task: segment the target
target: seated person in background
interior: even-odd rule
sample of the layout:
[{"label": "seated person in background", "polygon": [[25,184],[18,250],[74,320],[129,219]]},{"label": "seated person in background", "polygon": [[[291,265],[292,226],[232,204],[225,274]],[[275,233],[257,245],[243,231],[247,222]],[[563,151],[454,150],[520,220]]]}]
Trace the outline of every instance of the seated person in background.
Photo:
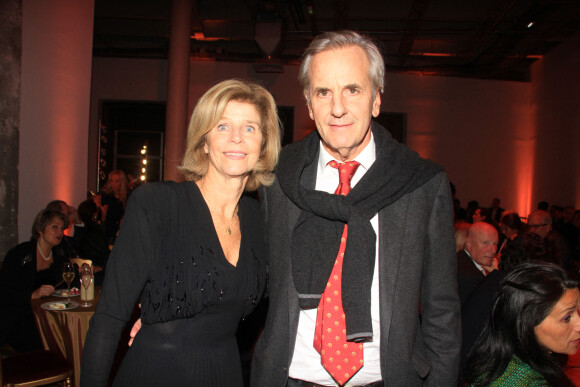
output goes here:
[{"label": "seated person in background", "polygon": [[42,348],[42,346],[29,301],[48,296],[54,292],[54,285],[62,281],[62,270],[66,258],[58,254],[56,246],[60,244],[67,221],[62,213],[44,209],[36,216],[32,228],[32,237],[30,241],[22,243],[12,249],[7,253],[0,270],[0,345],[7,343],[16,351],[23,352]]},{"label": "seated person in background", "polygon": [[98,209],[97,204],[91,200],[86,200],[79,205],[78,210],[79,216],[85,225],[85,230],[84,237],[80,246],[81,257],[92,260],[93,264],[93,272],[95,275],[95,285],[99,286],[102,285],[104,271],[109,255],[109,251],[106,234],[104,227],[96,222]]},{"label": "seated person in background", "polygon": [[471,386],[573,386],[554,354],[576,354],[580,340],[580,317],[578,313],[580,294],[578,288],[579,282],[569,278],[564,270],[555,264],[542,262],[525,262],[513,269],[501,283],[492,311],[483,331],[468,356],[464,380]]},{"label": "seated person in background", "polygon": [[520,217],[518,213],[514,211],[506,211],[504,216],[501,219],[500,225],[500,229],[507,239],[508,240],[512,240],[516,238],[518,234],[524,230],[525,226]]},{"label": "seated person in background", "polygon": [[559,264],[561,266],[570,273],[578,274],[578,269],[574,262],[572,251],[567,240],[559,233],[552,229],[552,218],[548,212],[541,210],[536,210],[528,215],[527,227],[530,231],[537,234],[544,239],[550,253]]},{"label": "seated person in background", "polygon": [[73,206],[69,206],[64,200],[53,200],[46,205],[45,209],[60,212],[66,217],[65,230],[65,235],[57,249],[60,249],[59,254],[69,259],[75,257],[80,256],[80,251],[81,241],[84,237],[84,225],[78,215],[77,211]]},{"label": "seated person in background", "polygon": [[465,221],[458,221],[454,223],[455,238],[456,244],[456,253],[464,249],[465,245],[465,241],[467,236],[468,231],[472,225]]},{"label": "seated person in background", "polygon": [[472,218],[473,223],[484,221],[487,221],[486,212],[484,208],[480,207],[478,207],[474,212]]},{"label": "seated person in background", "polygon": [[510,243],[506,247],[499,262],[499,270],[492,271],[471,293],[465,302],[462,308],[462,340],[461,363],[463,368],[467,354],[470,350],[482,331],[486,321],[491,312],[495,296],[500,283],[510,271],[522,262],[531,261],[548,261],[549,259],[544,241],[537,235],[532,233],[524,232],[518,236]]},{"label": "seated person in background", "polygon": [[520,233],[524,231],[526,225],[522,222],[518,213],[512,210],[509,210],[504,212],[504,213],[499,224],[499,229],[501,233],[500,237],[501,241],[500,246],[498,250],[498,254],[500,257],[503,250],[509,242],[517,237]]},{"label": "seated person in background", "polygon": [[496,254],[498,239],[498,235],[496,229],[491,225],[485,222],[477,222],[471,226],[467,234],[465,244],[465,248],[457,253],[457,267],[458,289],[459,294],[462,305],[476,285],[485,278],[488,272],[494,270],[493,264]]}]

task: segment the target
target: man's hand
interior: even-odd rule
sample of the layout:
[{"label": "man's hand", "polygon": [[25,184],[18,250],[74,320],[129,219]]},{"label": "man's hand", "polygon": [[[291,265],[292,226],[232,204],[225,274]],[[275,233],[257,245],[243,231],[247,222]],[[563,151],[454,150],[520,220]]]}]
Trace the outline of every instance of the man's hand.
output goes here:
[{"label": "man's hand", "polygon": [[490,266],[482,265],[482,266],[486,271],[488,274],[495,270],[498,270],[499,268],[499,259],[496,257],[494,257]]},{"label": "man's hand", "polygon": [[130,339],[128,343],[128,346],[131,346],[135,337],[140,329],[141,329],[142,324],[141,323],[141,319],[138,319],[135,323],[131,329],[130,334]]}]

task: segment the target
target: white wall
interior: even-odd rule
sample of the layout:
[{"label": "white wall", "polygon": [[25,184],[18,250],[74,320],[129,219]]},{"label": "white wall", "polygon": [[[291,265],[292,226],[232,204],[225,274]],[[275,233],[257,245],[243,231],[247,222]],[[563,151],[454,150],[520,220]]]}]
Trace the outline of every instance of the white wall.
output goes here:
[{"label": "white wall", "polygon": [[478,200],[481,206],[490,206],[494,197],[501,198],[503,207],[523,212],[527,211],[527,199],[531,187],[526,172],[527,168],[518,156],[529,147],[532,126],[529,107],[530,83],[478,80],[458,78],[395,74],[388,74],[382,110],[407,113],[407,145],[423,157],[431,159],[443,166],[457,189],[457,195],[464,207],[469,200]]},{"label": "white wall", "polygon": [[577,33],[555,49],[542,60],[532,66],[534,118],[536,122],[538,135],[535,164],[534,195],[534,201],[547,200],[552,204],[571,205],[580,210],[580,46],[580,33]]},{"label": "white wall", "polygon": [[19,171],[18,240],[23,241],[29,239],[31,226],[35,215],[52,199],[61,199],[76,205],[86,197],[88,130],[89,114],[94,0],[23,0],[22,5],[23,22],[22,27],[21,111],[19,137]]},{"label": "white wall", "polygon": [[[520,199],[521,195],[512,182],[519,179],[525,166],[520,165],[514,155],[514,150],[521,148],[522,137],[526,148],[532,113],[529,108],[531,85],[527,83],[491,81],[395,74],[388,74],[386,91],[382,99],[382,111],[407,113],[407,144],[424,157],[430,158],[444,166],[458,190],[458,195],[465,205],[471,199],[479,200],[482,205],[489,206],[493,197],[500,196],[505,206],[520,210],[527,204]],[[295,107],[295,120],[294,139],[300,139],[315,128],[310,119],[300,89],[296,80],[298,67],[286,65],[284,74],[256,74],[251,65],[234,63],[210,62],[192,62],[190,66],[190,93],[189,108],[190,114],[198,99],[209,86],[223,79],[235,77],[258,80],[271,91],[279,105]],[[166,67],[166,61],[147,61],[139,60],[94,58],[93,91],[91,105],[91,127],[98,124],[98,101],[103,99],[164,100],[163,87],[165,80],[161,73]],[[521,189],[529,194],[530,187],[527,180]]]}]

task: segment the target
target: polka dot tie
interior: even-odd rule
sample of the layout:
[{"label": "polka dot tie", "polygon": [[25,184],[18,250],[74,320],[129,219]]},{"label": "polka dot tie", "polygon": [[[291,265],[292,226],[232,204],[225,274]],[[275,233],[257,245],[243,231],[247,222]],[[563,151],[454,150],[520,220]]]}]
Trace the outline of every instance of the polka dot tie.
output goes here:
[{"label": "polka dot tie", "polygon": [[[363,366],[363,343],[346,342],[346,333],[345,316],[342,305],[342,294],[341,287],[343,258],[346,245],[348,228],[345,224],[338,254],[325,290],[318,305],[314,343],[314,347],[321,355],[321,363],[338,384],[342,386]],[[351,191],[350,182],[359,165],[355,160],[342,164],[333,160],[329,164],[332,168],[337,168],[339,172],[339,184],[334,194],[346,195]]]}]

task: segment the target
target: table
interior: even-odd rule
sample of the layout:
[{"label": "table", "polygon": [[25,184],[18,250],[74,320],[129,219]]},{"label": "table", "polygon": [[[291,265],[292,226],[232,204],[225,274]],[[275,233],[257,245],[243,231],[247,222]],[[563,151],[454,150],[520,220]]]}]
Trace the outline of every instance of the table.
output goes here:
[{"label": "table", "polygon": [[[80,386],[80,376],[81,360],[85,339],[89,326],[89,322],[93,315],[100,297],[100,287],[95,287],[95,300],[89,301],[93,305],[89,307],[79,307],[69,310],[46,310],[41,307],[42,304],[53,301],[65,301],[67,298],[55,297],[46,297],[36,300],[31,301],[32,310],[43,342],[44,348],[53,352],[60,353],[72,363],[74,372],[74,386]],[[80,296],[70,297],[71,301],[81,303]]]}]

